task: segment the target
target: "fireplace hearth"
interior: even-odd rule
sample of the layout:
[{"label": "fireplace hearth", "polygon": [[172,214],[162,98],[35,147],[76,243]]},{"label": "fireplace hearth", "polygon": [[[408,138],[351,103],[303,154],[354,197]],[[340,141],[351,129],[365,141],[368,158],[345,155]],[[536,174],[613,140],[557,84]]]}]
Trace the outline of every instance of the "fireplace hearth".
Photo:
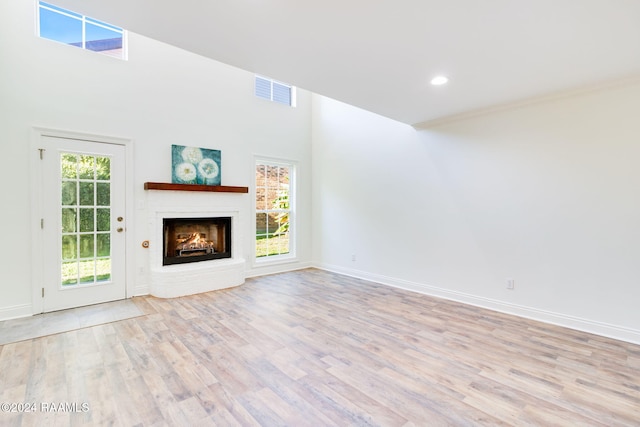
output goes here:
[{"label": "fireplace hearth", "polygon": [[181,264],[227,258],[231,258],[231,217],[210,217],[206,218],[163,218],[163,258],[162,265]]},{"label": "fireplace hearth", "polygon": [[[234,287],[244,284],[246,264],[243,247],[243,230],[248,229],[249,225],[241,214],[246,204],[243,196],[236,193],[215,193],[203,191],[181,191],[175,187],[167,191],[147,191],[147,202],[150,238],[149,253],[149,276],[148,293],[155,297],[164,298],[172,298]],[[146,293],[142,288],[138,294]],[[183,244],[182,250],[177,246]]]}]

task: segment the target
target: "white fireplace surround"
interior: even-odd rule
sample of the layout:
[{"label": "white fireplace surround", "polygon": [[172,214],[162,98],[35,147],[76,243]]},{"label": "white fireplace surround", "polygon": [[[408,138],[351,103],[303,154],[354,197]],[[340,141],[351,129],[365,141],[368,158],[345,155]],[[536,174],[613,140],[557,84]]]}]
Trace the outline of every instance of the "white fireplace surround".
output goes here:
[{"label": "white fireplace surround", "polygon": [[[245,279],[245,261],[243,257],[240,218],[240,211],[238,207],[213,208],[209,206],[201,206],[201,202],[205,195],[201,194],[184,194],[172,191],[151,192],[148,200],[149,214],[149,224],[153,239],[150,243],[150,269],[150,280],[149,293],[154,296],[162,298],[170,298],[217,290],[237,286],[243,284]],[[210,260],[184,264],[162,265],[163,251],[163,219],[168,218],[201,218],[203,217],[231,217],[231,258]],[[173,201],[170,207],[163,203]],[[243,197],[236,194],[234,197]]]}]

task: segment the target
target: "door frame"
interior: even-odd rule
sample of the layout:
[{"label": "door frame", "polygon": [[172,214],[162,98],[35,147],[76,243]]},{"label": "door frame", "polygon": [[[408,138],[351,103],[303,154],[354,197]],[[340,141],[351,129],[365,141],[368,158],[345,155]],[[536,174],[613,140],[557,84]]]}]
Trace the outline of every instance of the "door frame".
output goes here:
[{"label": "door frame", "polygon": [[39,314],[44,312],[44,300],[42,296],[42,288],[44,288],[44,243],[41,220],[44,216],[43,207],[43,169],[40,157],[40,149],[43,137],[54,137],[125,146],[125,214],[127,219],[128,229],[125,235],[125,298],[131,298],[134,294],[134,277],[135,267],[134,262],[128,258],[136,252],[133,245],[132,226],[135,222],[134,214],[133,161],[133,143],[131,139],[40,127],[32,127],[31,132],[31,139],[29,156],[30,161],[31,223],[31,253],[32,267],[31,272],[32,314]]}]

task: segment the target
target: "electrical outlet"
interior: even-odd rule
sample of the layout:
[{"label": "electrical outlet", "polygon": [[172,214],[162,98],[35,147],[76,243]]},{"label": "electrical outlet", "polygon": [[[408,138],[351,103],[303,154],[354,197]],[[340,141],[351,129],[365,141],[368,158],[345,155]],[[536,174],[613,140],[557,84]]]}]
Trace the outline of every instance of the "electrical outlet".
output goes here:
[{"label": "electrical outlet", "polygon": [[507,289],[512,290],[515,288],[515,280],[511,278],[507,278],[509,279],[506,279],[506,287]]}]

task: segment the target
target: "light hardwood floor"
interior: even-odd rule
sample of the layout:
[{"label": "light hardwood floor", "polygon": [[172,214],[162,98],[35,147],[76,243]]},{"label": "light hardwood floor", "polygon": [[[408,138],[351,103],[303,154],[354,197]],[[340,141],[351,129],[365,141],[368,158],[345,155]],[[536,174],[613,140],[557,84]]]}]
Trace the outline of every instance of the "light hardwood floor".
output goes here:
[{"label": "light hardwood floor", "polygon": [[[640,425],[640,346],[609,339],[379,285],[323,271],[312,269],[252,279],[238,288],[173,299],[139,298],[133,299],[147,315],[0,347],[0,402],[37,404],[36,413],[0,413],[0,425],[100,425],[145,426],[178,425],[351,426],[530,425],[601,426]],[[78,412],[41,412],[42,403],[76,403]]]},{"label": "light hardwood floor", "polygon": [[53,312],[27,317],[3,321],[0,322],[0,345],[31,339],[97,325],[126,319],[139,316],[144,314],[132,300],[129,299]]}]

